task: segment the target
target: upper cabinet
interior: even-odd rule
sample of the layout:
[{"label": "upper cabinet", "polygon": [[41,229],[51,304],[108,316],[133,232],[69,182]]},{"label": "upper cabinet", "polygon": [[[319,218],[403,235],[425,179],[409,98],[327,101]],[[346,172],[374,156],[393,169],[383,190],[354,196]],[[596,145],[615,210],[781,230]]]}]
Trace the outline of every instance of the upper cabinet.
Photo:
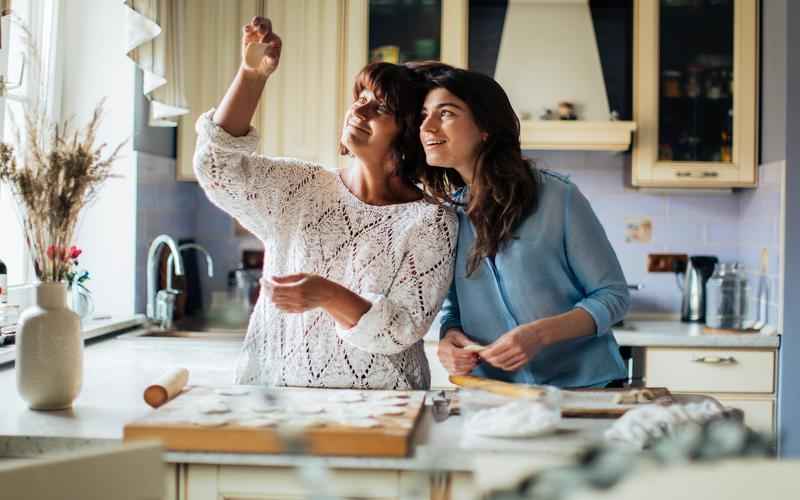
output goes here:
[{"label": "upper cabinet", "polygon": [[[622,16],[613,2],[592,2],[585,0],[562,2],[523,0],[348,0],[346,11],[346,74],[353,76],[368,62],[378,60],[397,62],[432,59],[483,72],[495,78],[506,90],[521,121],[521,140],[523,149],[541,149],[628,150],[635,125],[631,120],[632,68],[632,3],[623,1]],[[573,104],[577,120],[543,119],[549,109],[554,116],[563,100]],[[352,98],[350,86],[346,86],[341,97],[347,106]],[[620,92],[624,96],[613,102]]]},{"label": "upper cabinet", "polygon": [[758,6],[756,0],[636,0],[635,86],[635,118],[639,127],[633,152],[632,183],[637,186],[667,188],[710,188],[752,187],[756,184],[757,158]]}]

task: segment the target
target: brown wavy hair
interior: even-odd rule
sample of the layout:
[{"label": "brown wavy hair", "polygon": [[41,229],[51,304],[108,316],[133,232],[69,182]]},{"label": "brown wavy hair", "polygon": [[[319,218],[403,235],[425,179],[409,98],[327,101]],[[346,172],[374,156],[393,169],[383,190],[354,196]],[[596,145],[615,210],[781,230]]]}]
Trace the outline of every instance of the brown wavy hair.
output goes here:
[{"label": "brown wavy hair", "polygon": [[[392,113],[399,128],[399,132],[392,145],[398,163],[394,173],[412,186],[420,182],[420,175],[424,168],[425,154],[419,138],[420,111],[426,92],[425,83],[420,74],[404,66],[382,62],[367,64],[356,76],[353,87],[353,101],[357,100],[364,88],[372,91],[378,99],[383,100]],[[349,155],[349,150],[341,141],[338,150],[340,155]]]},{"label": "brown wavy hair", "polygon": [[483,258],[495,256],[514,236],[514,232],[523,220],[535,212],[539,202],[539,174],[533,161],[522,156],[520,140],[520,123],[504,90],[494,79],[477,72],[460,69],[438,62],[408,63],[408,66],[425,78],[427,90],[443,87],[468,105],[478,128],[489,136],[479,146],[473,179],[466,201],[454,197],[455,193],[467,185],[455,169],[427,166],[419,176],[429,195],[440,201],[461,205],[475,228],[476,238],[467,262],[467,276],[471,275],[478,267]]}]

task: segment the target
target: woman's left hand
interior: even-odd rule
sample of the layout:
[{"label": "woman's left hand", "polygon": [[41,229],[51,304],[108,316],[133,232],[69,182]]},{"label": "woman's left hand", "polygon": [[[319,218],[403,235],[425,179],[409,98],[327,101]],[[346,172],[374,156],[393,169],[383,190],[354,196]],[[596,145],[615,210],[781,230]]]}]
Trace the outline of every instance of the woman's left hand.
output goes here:
[{"label": "woman's left hand", "polygon": [[274,276],[269,280],[261,278],[262,289],[271,290],[271,301],[281,311],[293,313],[300,313],[323,306],[330,296],[333,283],[319,275],[306,273],[299,273],[285,276]]},{"label": "woman's left hand", "polygon": [[540,320],[516,327],[503,335],[485,349],[479,353],[480,357],[491,365],[506,371],[516,371],[530,361],[545,345],[540,331],[543,327],[542,323],[548,320]]}]

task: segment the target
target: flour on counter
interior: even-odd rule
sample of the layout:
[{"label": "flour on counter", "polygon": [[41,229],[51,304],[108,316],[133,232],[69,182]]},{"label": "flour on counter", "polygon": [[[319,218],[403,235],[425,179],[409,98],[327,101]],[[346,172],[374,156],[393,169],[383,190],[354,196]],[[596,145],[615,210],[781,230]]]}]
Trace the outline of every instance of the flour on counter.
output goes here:
[{"label": "flour on counter", "polygon": [[509,402],[501,406],[479,410],[466,418],[464,425],[464,432],[483,436],[508,438],[519,437],[531,437],[547,433],[555,430],[561,421],[560,411],[549,407],[541,403],[524,400]]}]

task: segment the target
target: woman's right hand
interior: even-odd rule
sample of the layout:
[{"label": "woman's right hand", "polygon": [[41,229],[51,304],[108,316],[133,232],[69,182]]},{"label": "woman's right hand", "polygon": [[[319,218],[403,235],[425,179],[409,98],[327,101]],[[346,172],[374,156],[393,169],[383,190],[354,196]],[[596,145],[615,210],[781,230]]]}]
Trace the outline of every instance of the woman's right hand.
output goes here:
[{"label": "woman's right hand", "polygon": [[466,345],[476,344],[465,335],[463,331],[456,329],[450,329],[440,341],[438,345],[437,354],[442,364],[451,375],[468,375],[477,365],[480,357],[474,352],[463,349]]},{"label": "woman's right hand", "polygon": [[282,41],[280,37],[272,31],[272,24],[268,18],[258,16],[253,18],[251,22],[243,27],[242,46],[242,68],[246,72],[263,77],[268,77],[277,69],[281,55]]}]

